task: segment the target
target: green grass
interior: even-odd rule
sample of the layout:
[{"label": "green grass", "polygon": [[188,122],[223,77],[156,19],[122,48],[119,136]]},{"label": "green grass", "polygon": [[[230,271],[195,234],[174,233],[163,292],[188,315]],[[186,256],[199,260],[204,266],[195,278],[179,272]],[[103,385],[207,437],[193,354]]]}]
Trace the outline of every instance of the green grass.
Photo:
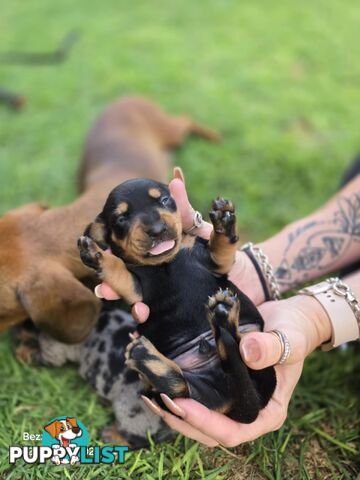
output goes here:
[{"label": "green grass", "polygon": [[[76,196],[74,179],[83,139],[91,121],[104,104],[120,95],[138,93],[150,96],[172,113],[184,112],[222,132],[224,140],[216,146],[194,138],[177,155],[177,162],[184,168],[193,203],[206,213],[211,198],[220,193],[231,197],[237,205],[242,229],[247,237],[258,241],[275,232],[286,223],[306,214],[326,200],[336,188],[340,175],[352,156],[359,150],[360,50],[358,31],[360,8],[356,0],[325,0],[297,2],[208,0],[204,2],[176,1],[88,1],[6,0],[1,5],[0,28],[0,51],[19,50],[52,50],[68,30],[77,29],[81,35],[67,62],[56,66],[31,67],[0,64],[0,84],[26,95],[28,99],[27,109],[17,114],[0,107],[0,213],[29,201],[41,200],[55,206],[70,201]],[[28,368],[13,361],[8,335],[0,338],[1,375],[0,380],[0,477],[13,479],[50,478],[228,479],[300,479],[355,478],[359,468],[359,415],[356,392],[359,387],[359,357],[352,351],[313,355],[309,360],[291,405],[288,421],[280,431],[231,451],[209,451],[180,437],[174,444],[130,454],[124,467],[83,467],[64,470],[53,467],[8,466],[7,449],[10,444],[21,444],[22,431],[38,432],[49,418],[63,412],[77,416],[89,427],[92,442],[98,441],[98,431],[111,417],[111,411],[103,407],[71,366],[57,370]]]}]

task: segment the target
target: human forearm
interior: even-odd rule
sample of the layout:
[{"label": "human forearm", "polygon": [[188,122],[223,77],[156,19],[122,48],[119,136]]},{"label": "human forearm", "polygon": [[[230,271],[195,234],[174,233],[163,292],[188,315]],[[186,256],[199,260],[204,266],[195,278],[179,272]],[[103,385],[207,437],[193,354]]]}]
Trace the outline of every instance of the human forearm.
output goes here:
[{"label": "human forearm", "polygon": [[276,278],[282,292],[289,290],[306,282],[329,273],[354,262],[360,258],[360,176],[358,176],[323,207],[309,216],[287,226],[278,234],[258,245],[268,257],[274,269]]},{"label": "human forearm", "polygon": [[358,270],[358,271],[343,278],[344,282],[349,286],[354,294],[354,295],[359,303],[360,301],[360,270]]}]

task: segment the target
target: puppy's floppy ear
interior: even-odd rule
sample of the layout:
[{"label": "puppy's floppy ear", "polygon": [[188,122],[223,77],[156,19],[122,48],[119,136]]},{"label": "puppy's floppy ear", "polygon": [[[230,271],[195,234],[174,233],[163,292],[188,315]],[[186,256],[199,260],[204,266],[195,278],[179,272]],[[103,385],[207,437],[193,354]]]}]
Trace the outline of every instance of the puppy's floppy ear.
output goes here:
[{"label": "puppy's floppy ear", "polygon": [[59,263],[46,261],[38,264],[36,269],[20,284],[17,290],[18,299],[29,316],[38,327],[58,340],[67,343],[79,343],[90,333],[97,320],[100,308],[100,303],[93,293],[74,277],[72,273]]},{"label": "puppy's floppy ear", "polygon": [[84,233],[85,236],[89,236],[99,247],[105,250],[109,247],[106,241],[107,229],[101,213],[95,219],[95,221],[87,226]]},{"label": "puppy's floppy ear", "polygon": [[60,431],[60,423],[62,423],[58,420],[56,420],[52,422],[44,427],[44,430],[48,432],[53,438],[57,438]]},{"label": "puppy's floppy ear", "polygon": [[69,422],[72,427],[77,427],[77,423],[76,418],[72,417],[68,417],[67,416],[66,421]]}]

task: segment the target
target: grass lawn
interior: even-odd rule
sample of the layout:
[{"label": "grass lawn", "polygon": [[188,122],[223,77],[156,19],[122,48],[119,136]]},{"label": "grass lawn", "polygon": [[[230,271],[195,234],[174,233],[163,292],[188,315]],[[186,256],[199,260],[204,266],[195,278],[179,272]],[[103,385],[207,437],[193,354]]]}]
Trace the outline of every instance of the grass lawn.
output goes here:
[{"label": "grass lawn", "polygon": [[[0,212],[37,199],[57,206],[75,198],[75,177],[82,141],[92,119],[105,104],[121,94],[136,93],[150,96],[173,113],[185,112],[223,133],[223,141],[216,145],[193,138],[177,155],[177,162],[184,168],[194,205],[206,212],[211,198],[220,193],[236,201],[243,235],[256,241],[271,235],[288,222],[305,215],[325,201],[335,190],[342,171],[360,147],[360,81],[359,2],[355,0],[251,1],[209,0],[205,2],[109,0],[101,3],[90,0],[51,2],[47,0],[4,0],[1,5],[0,26],[0,52],[52,50],[69,30],[78,29],[80,38],[66,63],[50,66],[14,66],[0,62],[0,84],[28,96],[28,106],[21,114],[0,107]],[[314,354],[308,361],[290,407],[288,420],[280,431],[230,451],[205,449],[181,437],[172,444],[129,454],[125,466],[83,466],[78,468],[9,466],[7,459],[8,446],[22,444],[22,431],[37,433],[50,418],[63,414],[79,417],[89,429],[92,444],[99,442],[98,431],[111,417],[111,411],[100,404],[95,395],[71,366],[57,370],[30,368],[13,360],[9,335],[3,334],[0,338],[0,479],[198,479],[355,479],[360,470],[359,455],[360,414],[359,410],[360,360],[353,350]]]}]

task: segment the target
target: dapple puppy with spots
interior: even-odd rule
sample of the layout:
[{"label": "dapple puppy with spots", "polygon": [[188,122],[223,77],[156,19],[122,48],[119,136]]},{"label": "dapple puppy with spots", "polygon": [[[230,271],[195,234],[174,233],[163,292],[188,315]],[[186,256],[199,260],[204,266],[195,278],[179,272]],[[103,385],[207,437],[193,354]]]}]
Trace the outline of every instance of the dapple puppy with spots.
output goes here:
[{"label": "dapple puppy with spots", "polygon": [[129,342],[129,334],[136,329],[136,324],[132,316],[119,308],[116,302],[105,302],[97,324],[88,337],[81,344],[71,345],[62,343],[42,332],[39,337],[42,364],[59,367],[68,362],[78,363],[80,375],[93,387],[100,398],[111,406],[116,420],[103,428],[100,435],[103,441],[112,444],[127,445],[134,449],[149,447],[149,433],[154,442],[159,443],[172,439],[174,434],[159,417],[154,416],[145,406],[139,397],[145,392],[136,372],[125,365],[125,353],[126,347]]}]

